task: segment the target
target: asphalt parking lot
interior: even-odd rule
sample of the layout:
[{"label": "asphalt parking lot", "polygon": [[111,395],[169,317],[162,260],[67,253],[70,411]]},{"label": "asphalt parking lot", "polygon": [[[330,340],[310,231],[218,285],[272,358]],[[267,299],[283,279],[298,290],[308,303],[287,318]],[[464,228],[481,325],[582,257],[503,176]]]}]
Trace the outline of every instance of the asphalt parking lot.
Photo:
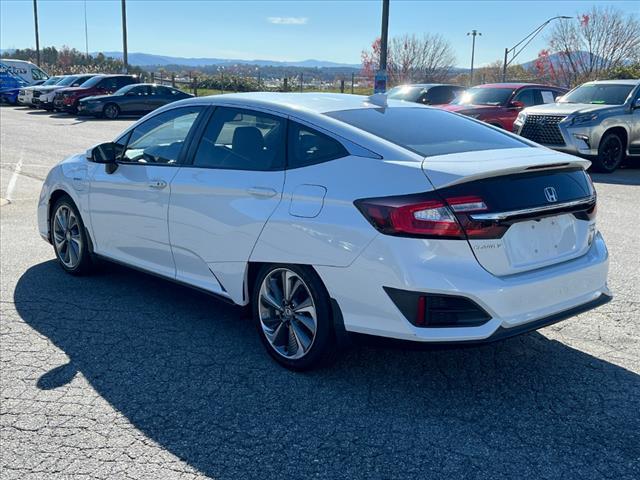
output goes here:
[{"label": "asphalt parking lot", "polygon": [[608,176],[594,175],[599,196],[598,225],[609,245],[611,259],[610,286],[616,298],[605,306],[543,330],[491,345],[465,348],[418,350],[380,345],[359,345],[346,352],[331,368],[304,374],[288,372],[268,359],[250,322],[235,308],[197,292],[125,268],[106,265],[94,276],[78,278],[64,274],[55,264],[53,250],[37,234],[35,209],[41,183],[50,167],[64,157],[115,137],[131,120],[108,121],[78,118],[15,107],[0,107],[0,197],[11,200],[1,206],[0,293],[0,466],[2,479],[96,478],[101,479],[283,478],[370,479],[446,478],[640,479],[640,257],[637,246],[640,235],[640,168],[627,168]]}]

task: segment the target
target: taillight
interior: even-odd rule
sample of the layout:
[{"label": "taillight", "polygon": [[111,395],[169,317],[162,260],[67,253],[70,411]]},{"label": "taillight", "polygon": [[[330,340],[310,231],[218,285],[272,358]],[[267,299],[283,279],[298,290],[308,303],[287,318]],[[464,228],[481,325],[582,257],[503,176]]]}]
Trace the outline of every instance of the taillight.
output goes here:
[{"label": "taillight", "polygon": [[435,191],[423,194],[356,200],[355,205],[374,227],[382,233],[390,235],[426,238],[447,238],[452,239],[477,238],[500,238],[509,226],[498,225],[494,222],[476,221],[471,218],[469,214],[489,210],[483,199],[477,196],[460,196],[441,198]]}]

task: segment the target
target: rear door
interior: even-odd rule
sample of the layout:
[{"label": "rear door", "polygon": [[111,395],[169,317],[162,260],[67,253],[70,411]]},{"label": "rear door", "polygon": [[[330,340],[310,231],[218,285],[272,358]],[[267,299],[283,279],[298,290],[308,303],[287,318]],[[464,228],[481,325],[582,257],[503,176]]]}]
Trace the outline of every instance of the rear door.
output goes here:
[{"label": "rear door", "polygon": [[171,201],[169,209],[169,230],[178,279],[208,290],[230,296],[235,301],[242,303],[245,270],[252,250],[266,222],[281,200],[284,181],[286,119],[263,112],[229,107],[217,107],[211,116],[199,140],[190,153],[190,164],[182,167],[171,183]]}]

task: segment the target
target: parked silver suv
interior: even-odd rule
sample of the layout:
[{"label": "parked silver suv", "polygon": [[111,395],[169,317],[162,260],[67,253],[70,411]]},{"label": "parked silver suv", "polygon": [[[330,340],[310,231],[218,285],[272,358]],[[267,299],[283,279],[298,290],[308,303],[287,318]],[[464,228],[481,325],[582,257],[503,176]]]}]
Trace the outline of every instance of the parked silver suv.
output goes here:
[{"label": "parked silver suv", "polygon": [[522,136],[553,149],[589,158],[592,162],[594,170],[608,173],[614,171],[627,156],[640,158],[640,80],[608,80],[588,82],[574,89],[559,99],[557,103],[540,105],[527,108],[521,112],[514,123],[514,132]]}]

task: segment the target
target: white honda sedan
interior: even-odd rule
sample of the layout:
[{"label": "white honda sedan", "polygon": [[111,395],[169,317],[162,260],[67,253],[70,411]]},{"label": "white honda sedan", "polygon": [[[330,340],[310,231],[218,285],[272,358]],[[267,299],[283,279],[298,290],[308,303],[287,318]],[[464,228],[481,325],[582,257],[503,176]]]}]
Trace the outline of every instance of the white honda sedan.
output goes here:
[{"label": "white honda sedan", "polygon": [[603,304],[611,298],[607,286],[608,252],[596,225],[596,192],[586,172],[589,161],[550,150],[467,117],[415,104],[356,95],[259,93],[196,98],[170,104],[139,120],[115,140],[64,160],[52,169],[44,184],[37,209],[41,236],[52,243],[61,268],[72,274],[88,273],[96,256],[118,262],[209,292],[240,305],[251,305],[257,329],[269,355],[288,368],[307,369],[326,361],[350,332],[421,342],[475,343],[500,339],[545,326]]}]

